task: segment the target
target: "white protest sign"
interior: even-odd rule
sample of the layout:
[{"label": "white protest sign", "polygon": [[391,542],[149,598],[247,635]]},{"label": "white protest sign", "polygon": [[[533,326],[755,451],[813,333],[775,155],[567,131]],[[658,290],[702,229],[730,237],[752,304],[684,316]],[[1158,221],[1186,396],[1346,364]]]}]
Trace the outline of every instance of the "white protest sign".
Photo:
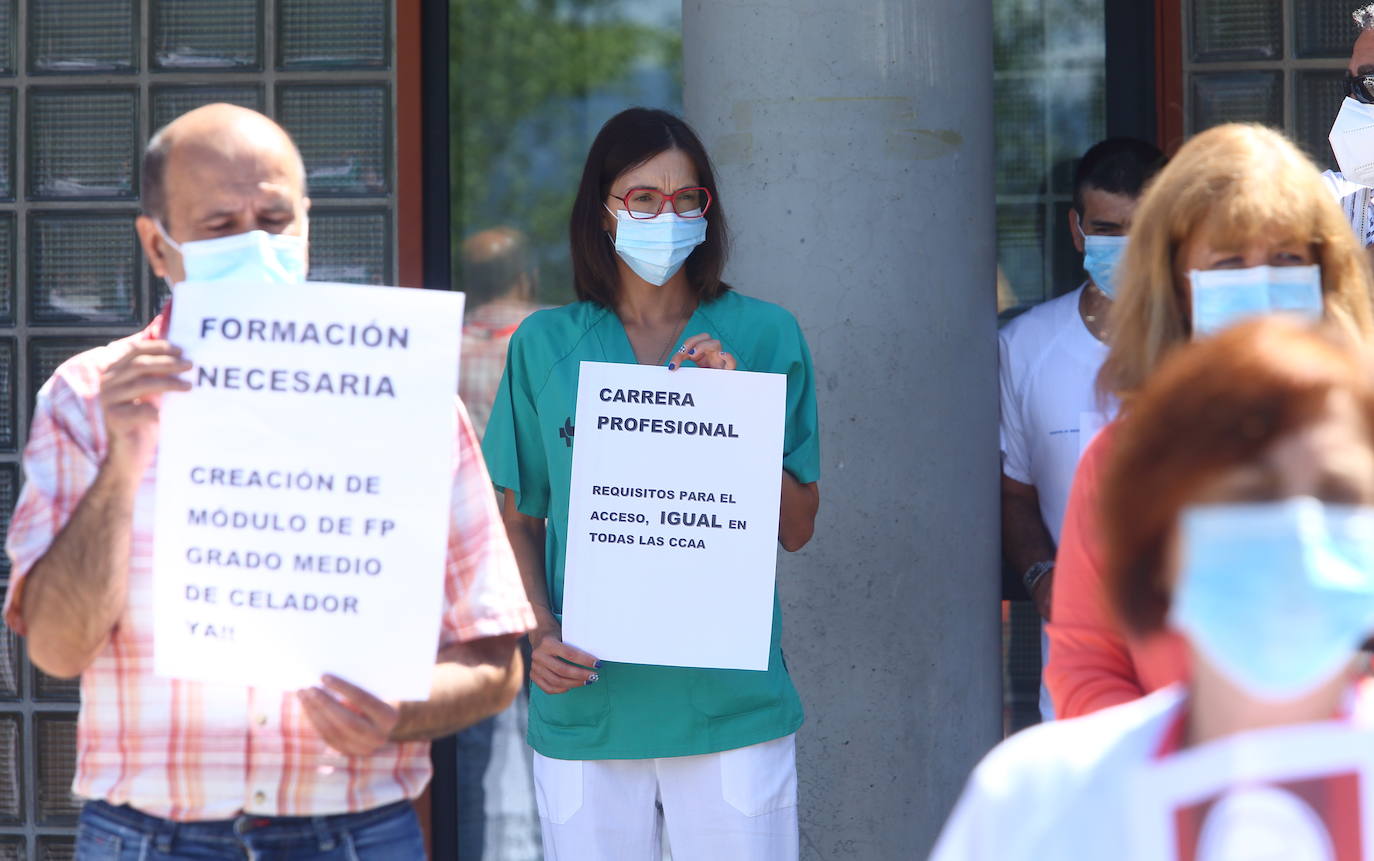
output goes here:
[{"label": "white protest sign", "polygon": [[163,396],[157,463],[154,563],[154,670],[159,676],[285,689],[316,685],[322,673],[334,673],[386,699],[427,699],[438,644],[455,447],[455,400],[463,294],[313,283],[298,286],[188,283],[177,286],[168,337],[193,362],[191,391]]},{"label": "white protest sign", "polygon": [[564,640],[604,660],[678,666],[765,670],[768,664],[776,562],[786,384],[784,375],[721,370],[583,362],[580,369],[566,554],[562,631]]},{"label": "white protest sign", "polygon": [[1130,799],[1132,820],[1123,840],[1129,858],[1154,861],[1222,861],[1226,859],[1282,859],[1294,861],[1338,861],[1374,857],[1374,824],[1374,732],[1342,720],[1251,731],[1145,762],[1132,774],[1123,774],[1121,786]]}]

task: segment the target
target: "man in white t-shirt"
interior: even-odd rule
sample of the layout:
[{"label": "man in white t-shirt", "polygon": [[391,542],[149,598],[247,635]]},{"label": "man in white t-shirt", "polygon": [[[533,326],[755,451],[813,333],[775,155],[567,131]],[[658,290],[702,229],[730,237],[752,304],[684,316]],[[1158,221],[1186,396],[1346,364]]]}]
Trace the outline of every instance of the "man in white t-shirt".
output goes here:
[{"label": "man in white t-shirt", "polygon": [[[1106,316],[1113,291],[1111,270],[1123,247],[1143,185],[1163,165],[1162,153],[1150,143],[1128,138],[1112,138],[1099,143],[1085,152],[1074,173],[1074,203],[1067,223],[1090,277],[1075,290],[1029,310],[1006,325],[999,335],[1001,412],[1002,486],[1001,502],[1003,557],[1018,572],[1044,620],[1049,618],[1055,553],[1073,475],[1081,451],[1112,414],[1113,406],[1098,398],[1096,376],[1106,354]],[[1042,687],[1040,709],[1045,720],[1053,717],[1049,697]]]},{"label": "man in white t-shirt", "polygon": [[1357,236],[1365,247],[1374,246],[1374,188],[1374,173],[1368,166],[1374,163],[1374,126],[1370,121],[1374,116],[1374,3],[1354,10],[1353,18],[1360,31],[1354,43],[1348,64],[1344,98],[1329,139],[1342,172],[1325,171],[1323,177],[1340,203]]}]

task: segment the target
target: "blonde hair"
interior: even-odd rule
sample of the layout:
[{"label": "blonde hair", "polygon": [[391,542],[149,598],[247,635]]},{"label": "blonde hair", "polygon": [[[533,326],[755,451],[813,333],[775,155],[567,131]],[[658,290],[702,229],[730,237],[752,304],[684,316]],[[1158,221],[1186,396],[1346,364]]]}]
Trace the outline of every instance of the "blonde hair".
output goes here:
[{"label": "blonde hair", "polygon": [[1205,225],[1215,243],[1242,249],[1259,238],[1310,243],[1321,269],[1326,318],[1360,342],[1374,342],[1374,313],[1371,309],[1369,263],[1344,214],[1313,164],[1281,134],[1256,124],[1229,124],[1210,129],[1192,138],[1149,184],[1136,211],[1118,274],[1117,296],[1110,313],[1111,349],[1099,375],[1098,388],[1128,402],[1167,354],[1191,339],[1190,291],[1176,276],[1175,261],[1185,240]]}]

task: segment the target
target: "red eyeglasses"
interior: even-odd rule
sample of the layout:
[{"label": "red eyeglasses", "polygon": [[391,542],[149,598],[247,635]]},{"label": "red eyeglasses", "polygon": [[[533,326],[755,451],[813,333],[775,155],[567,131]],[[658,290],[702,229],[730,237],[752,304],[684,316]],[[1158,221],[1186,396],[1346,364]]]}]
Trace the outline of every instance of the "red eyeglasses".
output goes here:
[{"label": "red eyeglasses", "polygon": [[712,200],[710,192],[705,187],[694,187],[682,188],[668,195],[655,188],[638,187],[629,189],[624,196],[609,195],[623,203],[632,219],[650,219],[660,214],[667,203],[671,202],[674,212],[682,218],[698,218],[703,216],[709,208]]}]

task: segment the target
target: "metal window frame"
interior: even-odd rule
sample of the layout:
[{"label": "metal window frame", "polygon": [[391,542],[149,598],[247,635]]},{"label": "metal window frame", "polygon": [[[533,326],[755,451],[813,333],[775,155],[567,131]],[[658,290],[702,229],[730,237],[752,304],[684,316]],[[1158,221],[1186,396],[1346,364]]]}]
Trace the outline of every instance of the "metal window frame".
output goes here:
[{"label": "metal window frame", "polygon": [[[1036,206],[1043,221],[1041,280],[1042,287],[1039,299],[1029,303],[1018,303],[1017,308],[1023,309],[1057,297],[1055,276],[1058,254],[1057,231],[1063,227],[1058,220],[1057,207],[1072,203],[1072,192],[1054,188],[1053,174],[1056,163],[1051,145],[1053,125],[1049,87],[1040,105],[1040,118],[1043,125],[1045,144],[1041,164],[1044,186],[1040,192],[995,193],[995,208],[1006,206]],[[1053,77],[1079,73],[1087,74],[1087,70],[1066,70],[1050,67],[1046,55],[1042,52],[1042,60],[1033,72],[1040,81],[1049,82]],[[1110,78],[1106,58],[1110,55],[1106,17],[1112,0],[1103,0],[1104,24],[1104,61],[1101,71],[1108,103]],[[1024,78],[1026,71],[1014,69],[1000,70],[993,71],[994,88],[1004,81],[1015,83]],[[1054,25],[1048,5],[1042,5],[1040,12],[1044,29],[1047,33]],[[1109,117],[1104,109],[1103,122],[1104,133],[1109,133]],[[1065,285],[1065,292],[1079,285]]]},{"label": "metal window frame", "polygon": [[[1296,76],[1298,72],[1342,70],[1346,68],[1347,58],[1300,58],[1296,56],[1296,4],[1299,0],[1283,0],[1281,10],[1281,37],[1282,57],[1271,60],[1254,59],[1250,60],[1200,61],[1193,59],[1192,42],[1192,27],[1193,13],[1198,0],[1182,0],[1179,36],[1181,40],[1183,125],[1185,139],[1198,131],[1194,124],[1193,76],[1199,73],[1226,72],[1281,71],[1282,130],[1292,139],[1297,134],[1295,106]],[[1352,43],[1356,34],[1352,33]]]},{"label": "metal window frame", "polygon": [[[33,214],[59,212],[130,215],[138,213],[138,199],[104,200],[30,200],[28,184],[29,149],[29,97],[34,88],[131,88],[138,94],[136,126],[141,147],[152,133],[153,93],[160,86],[250,86],[262,91],[264,112],[276,118],[280,85],[365,83],[386,85],[390,109],[386,143],[390,183],[386,194],[362,196],[328,195],[314,210],[317,215],[351,210],[388,211],[389,234],[386,280],[395,283],[399,266],[398,237],[400,220],[397,190],[398,125],[395,113],[398,58],[398,7],[409,0],[380,0],[387,4],[386,64],[364,69],[280,69],[277,33],[283,0],[257,0],[260,65],[256,68],[170,70],[153,67],[152,4],[146,0],[136,0],[138,70],[133,72],[35,73],[30,70],[30,0],[11,0],[14,13],[15,68],[12,74],[0,73],[0,88],[14,89],[15,99],[12,133],[13,199],[0,201],[0,214],[12,215],[15,221],[13,324],[0,324],[0,343],[13,342],[15,358],[9,394],[15,405],[16,445],[13,451],[0,451],[0,463],[22,473],[21,456],[32,418],[31,394],[37,387],[30,361],[34,339],[90,339],[107,342],[137,331],[152,317],[159,291],[139,249],[134,321],[126,325],[88,324],[36,325],[30,322],[29,225]],[[35,700],[39,673],[29,662],[21,640],[20,700],[0,702],[0,716],[19,718],[23,823],[0,826],[0,839],[21,838],[29,859],[41,859],[40,848],[50,840],[72,841],[75,827],[37,824],[37,730],[40,719],[51,715],[74,719],[79,709],[78,701]],[[8,572],[2,572],[0,585],[9,586]]]}]

